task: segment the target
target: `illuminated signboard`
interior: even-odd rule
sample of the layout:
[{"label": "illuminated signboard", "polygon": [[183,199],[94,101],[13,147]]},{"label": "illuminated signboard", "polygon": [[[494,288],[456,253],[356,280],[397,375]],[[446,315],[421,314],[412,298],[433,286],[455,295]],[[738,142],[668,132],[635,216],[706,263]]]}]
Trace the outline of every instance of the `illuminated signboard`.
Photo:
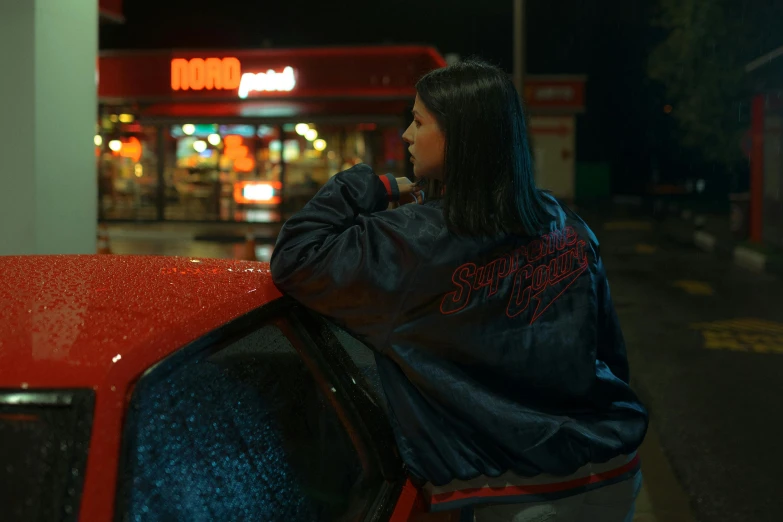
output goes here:
[{"label": "illuminated signboard", "polygon": [[281,199],[279,195],[282,185],[280,182],[239,181],[234,184],[234,199],[237,204],[251,204],[276,205],[280,203]]},{"label": "illuminated signboard", "polygon": [[239,97],[244,99],[252,92],[287,92],[293,90],[296,84],[294,70],[291,66],[284,67],[282,71],[277,71],[270,69],[264,72],[252,72],[242,73],[240,60],[234,57],[214,58],[201,58],[185,59],[179,58],[171,60],[171,87],[173,91],[230,90],[238,90]]}]

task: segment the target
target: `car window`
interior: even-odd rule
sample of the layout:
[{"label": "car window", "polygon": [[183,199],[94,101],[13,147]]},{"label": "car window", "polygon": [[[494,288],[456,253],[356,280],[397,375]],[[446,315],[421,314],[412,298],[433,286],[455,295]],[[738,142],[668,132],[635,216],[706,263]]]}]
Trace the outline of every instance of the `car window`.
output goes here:
[{"label": "car window", "polygon": [[355,364],[364,378],[367,386],[374,394],[379,405],[385,409],[388,407],[383,393],[374,352],[363,343],[342,328],[328,320],[325,321],[330,330],[335,336],[340,344]]},{"label": "car window", "polygon": [[354,519],[365,507],[356,503],[364,478],[362,464],[349,435],[322,387],[284,333],[275,325],[267,324],[245,337],[205,357],[184,364],[163,378],[155,378],[155,370],[139,382],[134,393],[126,430],[125,499],[125,520],[265,520],[306,521]]},{"label": "car window", "polygon": [[77,390],[25,391],[0,390],[0,507],[0,519],[4,522],[23,522],[73,521],[77,519],[87,454],[92,416],[93,395],[91,391]]}]

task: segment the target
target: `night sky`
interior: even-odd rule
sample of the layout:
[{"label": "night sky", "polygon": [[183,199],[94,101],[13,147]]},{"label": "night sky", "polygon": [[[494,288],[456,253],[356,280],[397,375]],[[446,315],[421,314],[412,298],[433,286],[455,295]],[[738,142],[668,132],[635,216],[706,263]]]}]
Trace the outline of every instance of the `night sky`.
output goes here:
[{"label": "night sky", "polygon": [[[481,2],[461,0],[398,0],[391,2],[345,0],[338,2],[303,0],[275,1],[125,0],[126,23],[121,25],[102,24],[101,49],[238,48],[421,43],[435,46],[442,54],[457,53],[464,57],[479,56],[512,72],[512,0],[485,0]],[[663,154],[667,124],[661,108],[666,103],[657,94],[657,89],[645,80],[646,56],[660,34],[651,29],[649,21],[654,12],[654,0],[527,0],[527,70],[529,74],[587,74],[587,113],[578,118],[577,160],[610,162],[616,191],[639,191],[647,181],[651,154]]]}]

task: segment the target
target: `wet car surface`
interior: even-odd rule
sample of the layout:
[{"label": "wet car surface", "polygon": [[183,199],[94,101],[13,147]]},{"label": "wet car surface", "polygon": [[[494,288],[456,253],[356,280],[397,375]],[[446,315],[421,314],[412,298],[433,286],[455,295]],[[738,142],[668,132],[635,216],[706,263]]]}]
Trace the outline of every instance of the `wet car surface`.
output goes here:
[{"label": "wet car surface", "polygon": [[35,256],[0,258],[0,302],[4,317],[0,330],[0,463],[0,498],[12,520],[410,520],[423,510],[421,499],[407,479],[395,449],[374,370],[374,354],[341,329],[283,297],[273,285],[267,264],[240,261],[142,256]]}]

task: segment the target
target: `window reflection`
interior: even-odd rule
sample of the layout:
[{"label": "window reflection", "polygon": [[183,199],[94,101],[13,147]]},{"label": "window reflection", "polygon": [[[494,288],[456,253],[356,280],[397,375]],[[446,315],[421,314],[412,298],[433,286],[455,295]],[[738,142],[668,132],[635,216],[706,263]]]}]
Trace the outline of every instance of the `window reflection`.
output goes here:
[{"label": "window reflection", "polygon": [[167,193],[166,219],[177,220],[203,220],[248,221],[246,213],[248,205],[254,209],[276,206],[279,200],[281,168],[279,134],[277,127],[239,124],[231,125],[208,124],[187,124],[172,126],[169,130],[169,156],[165,173]]},{"label": "window reflection", "polygon": [[[369,164],[377,173],[402,176],[406,173],[401,125],[381,125],[374,123],[316,123],[310,122],[280,123],[189,123],[142,125],[131,115],[117,109],[108,109],[112,114],[103,118],[95,138],[101,219],[244,222],[278,222],[302,208],[332,176],[359,163]],[[158,139],[162,142],[162,150],[158,150]],[[162,188],[157,187],[161,175]]]},{"label": "window reflection", "polygon": [[300,123],[283,125],[283,155],[285,162],[285,213],[294,212],[302,208],[328,179],[338,173],[360,163],[368,164],[378,173],[391,173],[397,177],[404,175],[404,145],[401,138],[402,130],[395,126],[382,127],[374,123],[366,123],[346,125]]},{"label": "window reflection", "polygon": [[131,220],[154,220],[157,216],[157,132],[154,126],[141,125],[131,121],[132,115],[123,114],[123,120],[132,122],[124,123],[117,118],[107,118],[99,128],[95,138],[98,173],[99,214],[104,219]]}]

